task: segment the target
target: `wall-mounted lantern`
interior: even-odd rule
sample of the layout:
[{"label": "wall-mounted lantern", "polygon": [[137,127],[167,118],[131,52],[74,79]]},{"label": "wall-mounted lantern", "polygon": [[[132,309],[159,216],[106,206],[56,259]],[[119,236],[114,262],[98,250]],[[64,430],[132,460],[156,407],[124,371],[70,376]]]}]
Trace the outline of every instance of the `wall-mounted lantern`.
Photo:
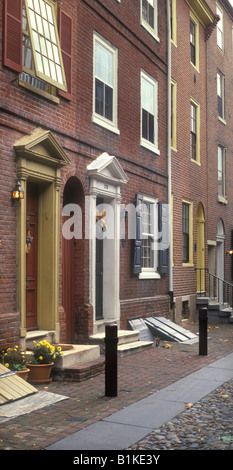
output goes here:
[{"label": "wall-mounted lantern", "polygon": [[17,201],[22,200],[20,199],[24,199],[24,192],[22,187],[21,186],[19,181],[17,180],[15,188],[13,189],[11,194],[12,196],[12,200]]}]

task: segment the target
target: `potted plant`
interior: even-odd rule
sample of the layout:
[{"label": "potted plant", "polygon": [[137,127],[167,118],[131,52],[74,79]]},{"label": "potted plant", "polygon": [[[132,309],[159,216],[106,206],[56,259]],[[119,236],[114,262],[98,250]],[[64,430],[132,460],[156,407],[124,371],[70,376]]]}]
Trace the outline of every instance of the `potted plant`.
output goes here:
[{"label": "potted plant", "polygon": [[28,379],[31,383],[46,383],[52,380],[50,377],[51,371],[54,364],[55,359],[63,354],[60,346],[56,347],[45,340],[43,340],[36,344],[36,341],[34,341],[35,345],[32,351],[33,356],[31,361],[27,363],[27,366],[30,370],[29,374]]},{"label": "potted plant", "polygon": [[26,366],[26,362],[25,357],[21,350],[20,351],[17,345],[13,347],[15,348],[7,348],[6,351],[3,351],[1,361],[3,365],[12,371],[13,371],[23,378],[25,380],[27,380],[29,370]]}]

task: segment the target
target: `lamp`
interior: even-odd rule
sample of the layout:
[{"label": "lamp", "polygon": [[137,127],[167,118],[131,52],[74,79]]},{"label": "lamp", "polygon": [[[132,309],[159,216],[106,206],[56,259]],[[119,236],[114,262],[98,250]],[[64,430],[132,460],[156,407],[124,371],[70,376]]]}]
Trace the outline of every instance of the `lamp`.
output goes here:
[{"label": "lamp", "polygon": [[12,200],[13,200],[20,201],[18,200],[24,199],[24,192],[22,187],[21,186],[19,181],[17,180],[15,188],[12,191]]}]

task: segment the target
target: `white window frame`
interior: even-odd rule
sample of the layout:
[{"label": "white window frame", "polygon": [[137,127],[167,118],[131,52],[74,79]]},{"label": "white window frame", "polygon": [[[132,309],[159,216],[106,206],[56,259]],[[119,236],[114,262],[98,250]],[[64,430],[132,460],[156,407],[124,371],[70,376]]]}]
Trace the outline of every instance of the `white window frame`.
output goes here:
[{"label": "white window frame", "polygon": [[[139,273],[139,279],[160,279],[160,275],[158,271],[158,250],[156,250],[156,246],[158,239],[158,199],[142,195],[142,262],[141,273]],[[143,267],[143,243],[149,238],[147,237],[151,237],[152,241],[152,247],[154,244],[154,249],[152,249],[152,267]],[[152,231],[149,233],[143,231],[143,211],[144,203],[149,203],[152,210],[152,222],[153,224]]]},{"label": "white window frame", "polygon": [[153,29],[145,18],[143,18],[143,0],[140,0],[140,17],[141,25],[159,42],[160,40],[158,36],[158,11],[157,0],[146,0],[147,2],[148,3],[152,5],[154,10],[154,25]]},{"label": "white window frame", "polygon": [[217,98],[218,100],[218,96],[222,101],[221,102],[222,113],[222,115],[221,117],[218,111],[218,119],[224,123],[225,123],[225,76],[219,69],[217,72]]},{"label": "white window frame", "polygon": [[[93,107],[92,122],[101,126],[117,134],[121,134],[118,128],[118,111],[117,107],[118,99],[118,79],[117,75],[118,65],[118,52],[117,48],[113,46],[106,40],[98,34],[94,32],[93,41]],[[98,42],[102,47],[106,48],[107,51],[112,54],[112,77],[113,83],[112,81],[113,97],[113,111],[112,120],[110,120],[101,115],[96,112],[95,107],[96,102],[95,89],[96,74],[95,73],[95,50],[96,42]]]},{"label": "white window frame", "polygon": [[216,8],[216,12],[220,17],[220,19],[217,24],[217,45],[223,52],[224,48],[224,33],[223,16],[223,11],[219,6],[217,3]]},{"label": "white window frame", "polygon": [[[160,152],[158,148],[158,84],[157,80],[154,79],[145,72],[141,70],[141,107],[140,111],[141,117],[140,121],[141,123],[141,127],[140,134],[141,138],[140,142],[141,146],[142,146],[150,150],[158,155],[160,154]],[[153,112],[152,114],[154,118],[154,142],[152,142],[148,140],[142,136],[142,109],[146,109],[143,105],[143,97],[142,88],[143,80],[147,81],[153,88],[153,102],[152,104]]]},{"label": "white window frame", "polygon": [[[218,198],[219,202],[225,202],[226,200],[226,148],[219,144],[218,147]],[[219,177],[220,173],[222,177],[222,190],[220,193],[219,188]],[[219,163],[221,162],[221,168],[219,164]]]}]

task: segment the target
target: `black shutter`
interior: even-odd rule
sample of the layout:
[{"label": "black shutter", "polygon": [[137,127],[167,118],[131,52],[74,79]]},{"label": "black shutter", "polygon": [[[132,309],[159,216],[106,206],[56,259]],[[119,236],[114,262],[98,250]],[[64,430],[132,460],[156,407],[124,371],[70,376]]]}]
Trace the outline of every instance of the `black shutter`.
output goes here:
[{"label": "black shutter", "polygon": [[134,247],[133,268],[133,274],[137,274],[141,273],[142,265],[141,267],[142,249],[142,200],[142,196],[138,195],[136,195],[136,221],[135,234]]},{"label": "black shutter", "polygon": [[169,208],[168,203],[158,202],[158,229],[159,235],[158,245],[159,249],[158,250],[158,270],[160,274],[168,274],[169,252]]}]

